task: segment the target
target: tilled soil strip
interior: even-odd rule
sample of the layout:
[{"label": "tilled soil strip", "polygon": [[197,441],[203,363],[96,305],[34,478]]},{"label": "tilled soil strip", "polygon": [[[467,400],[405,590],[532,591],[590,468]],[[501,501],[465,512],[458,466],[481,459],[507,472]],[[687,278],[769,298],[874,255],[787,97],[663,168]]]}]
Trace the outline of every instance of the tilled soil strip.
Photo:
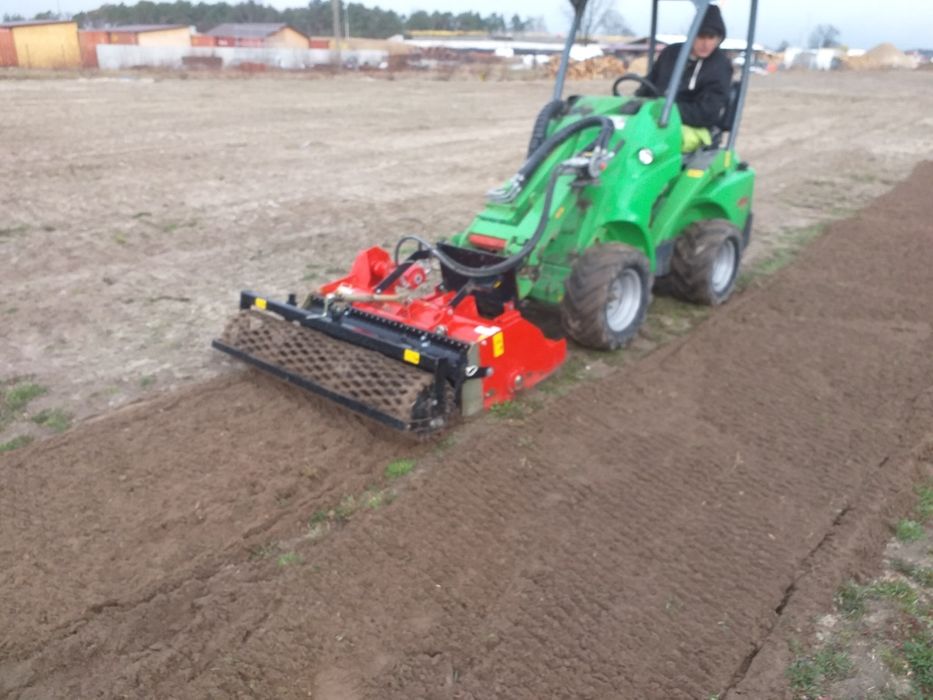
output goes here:
[{"label": "tilled soil strip", "polygon": [[933,436],[933,236],[933,163],[925,163],[905,182],[852,219],[835,225],[789,268],[715,313],[694,333],[596,383],[587,383],[518,424],[487,422],[487,434],[468,425],[453,448],[424,460],[396,503],[357,515],[320,541],[292,540],[289,560],[251,558],[244,543],[291,532],[315,507],[361,486],[403,448],[390,438],[251,376],[209,384],[2,457],[0,572],[0,646],[0,691],[24,698],[81,696],[393,698],[703,698],[723,693],[760,698],[782,696],[781,643],[790,610],[798,623],[827,600],[842,577],[878,556],[889,515],[905,507],[916,470],[915,448]]}]

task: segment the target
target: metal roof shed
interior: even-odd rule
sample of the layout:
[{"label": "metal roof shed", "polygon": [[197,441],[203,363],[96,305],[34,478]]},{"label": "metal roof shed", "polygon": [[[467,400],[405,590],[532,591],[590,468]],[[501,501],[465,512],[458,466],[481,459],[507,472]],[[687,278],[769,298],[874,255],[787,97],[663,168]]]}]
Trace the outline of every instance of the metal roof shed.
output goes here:
[{"label": "metal roof shed", "polygon": [[26,68],[80,68],[81,62],[76,22],[53,20],[44,21],[35,20],[0,23],[0,65],[16,65]]},{"label": "metal roof shed", "polygon": [[110,44],[136,45],[143,46],[191,46],[191,34],[190,27],[186,25],[163,25],[155,24],[147,25],[141,24],[112,27],[108,29]]},{"label": "metal roof shed", "polygon": [[214,38],[217,46],[231,46],[261,48],[302,48],[306,49],[310,46],[308,37],[284,23],[261,23],[233,24],[229,23],[218,25],[205,34]]}]

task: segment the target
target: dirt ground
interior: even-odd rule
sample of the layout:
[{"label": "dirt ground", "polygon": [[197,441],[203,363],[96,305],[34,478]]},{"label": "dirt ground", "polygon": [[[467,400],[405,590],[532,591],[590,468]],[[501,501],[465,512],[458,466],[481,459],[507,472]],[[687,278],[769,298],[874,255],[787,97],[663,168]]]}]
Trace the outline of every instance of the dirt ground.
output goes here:
[{"label": "dirt ground", "polygon": [[[366,80],[208,80],[0,81],[2,133],[15,135],[0,180],[0,271],[15,292],[3,302],[2,381],[26,378],[47,389],[28,410],[58,408],[83,421],[66,433],[0,455],[0,694],[16,697],[617,698],[772,698],[786,694],[787,638],[806,629],[845,577],[877,565],[891,519],[910,506],[912,482],[930,473],[933,358],[931,163],[874,202],[933,152],[933,74],[783,74],[755,80],[742,132],[741,151],[759,173],[752,261],[770,257],[815,224],[865,208],[810,245],[795,264],[742,294],[692,332],[633,362],[607,368],[599,381],[570,381],[523,404],[518,415],[490,415],[457,428],[441,441],[417,445],[227,362],[208,347],[245,286],[283,295],[340,273],[358,249],[412,232],[436,238],[465,224],[487,190],[515,170],[548,84]],[[10,422],[0,439],[48,432],[23,415]]]},{"label": "dirt ground", "polygon": [[[162,389],[221,374],[230,366],[219,354],[205,350],[245,287],[277,296],[343,275],[356,251],[374,243],[392,244],[406,232],[436,239],[464,228],[482,204],[484,192],[510,176],[522,161],[535,113],[551,94],[549,82],[464,82],[417,80],[166,80],[115,78],[100,80],[0,80],[0,131],[4,136],[4,168],[0,169],[0,276],[13,292],[1,300],[0,379],[27,376],[49,390],[33,407],[60,410],[79,418],[98,414]],[[788,74],[754,77],[739,143],[741,155],[757,169],[756,228],[749,259],[764,255],[809,225],[848,214],[905,177],[915,162],[933,154],[933,75],[928,73]],[[0,428],[0,444],[19,434],[45,432],[27,420]],[[608,83],[571,84],[570,92],[608,91]]]}]

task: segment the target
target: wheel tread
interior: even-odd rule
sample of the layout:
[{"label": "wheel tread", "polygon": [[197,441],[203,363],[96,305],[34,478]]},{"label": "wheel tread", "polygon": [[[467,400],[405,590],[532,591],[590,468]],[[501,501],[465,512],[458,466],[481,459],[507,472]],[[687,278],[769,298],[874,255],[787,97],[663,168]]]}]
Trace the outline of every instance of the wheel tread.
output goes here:
[{"label": "wheel tread", "polygon": [[[669,274],[665,284],[665,289],[669,290],[676,296],[686,301],[713,306],[723,303],[731,296],[741,260],[741,238],[739,230],[729,221],[720,219],[711,219],[691,224],[676,241]],[[722,292],[717,295],[712,288],[712,272],[717,252],[730,238],[734,241],[739,258],[736,262],[736,268],[730,285]]]},{"label": "wheel tread", "polygon": [[[561,304],[561,318],[564,329],[575,341],[584,346],[596,349],[613,350],[629,342],[637,333],[650,303],[651,277],[648,261],[644,254],[630,246],[617,243],[610,243],[591,246],[575,262],[571,274],[565,282],[565,294]],[[629,327],[620,333],[616,333],[609,329],[605,316],[607,299],[612,280],[625,269],[632,267],[636,268],[643,281],[642,289],[643,301],[637,317]]]}]

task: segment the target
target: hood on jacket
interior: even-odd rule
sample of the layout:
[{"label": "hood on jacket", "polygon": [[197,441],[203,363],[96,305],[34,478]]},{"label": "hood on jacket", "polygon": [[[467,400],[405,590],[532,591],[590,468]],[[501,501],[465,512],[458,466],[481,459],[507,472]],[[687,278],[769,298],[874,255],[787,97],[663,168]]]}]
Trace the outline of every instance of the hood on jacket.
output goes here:
[{"label": "hood on jacket", "polygon": [[722,38],[726,37],[726,28],[721,13],[720,8],[716,5],[710,5],[707,9],[706,13],[703,19],[699,30],[699,34],[713,34]]}]

